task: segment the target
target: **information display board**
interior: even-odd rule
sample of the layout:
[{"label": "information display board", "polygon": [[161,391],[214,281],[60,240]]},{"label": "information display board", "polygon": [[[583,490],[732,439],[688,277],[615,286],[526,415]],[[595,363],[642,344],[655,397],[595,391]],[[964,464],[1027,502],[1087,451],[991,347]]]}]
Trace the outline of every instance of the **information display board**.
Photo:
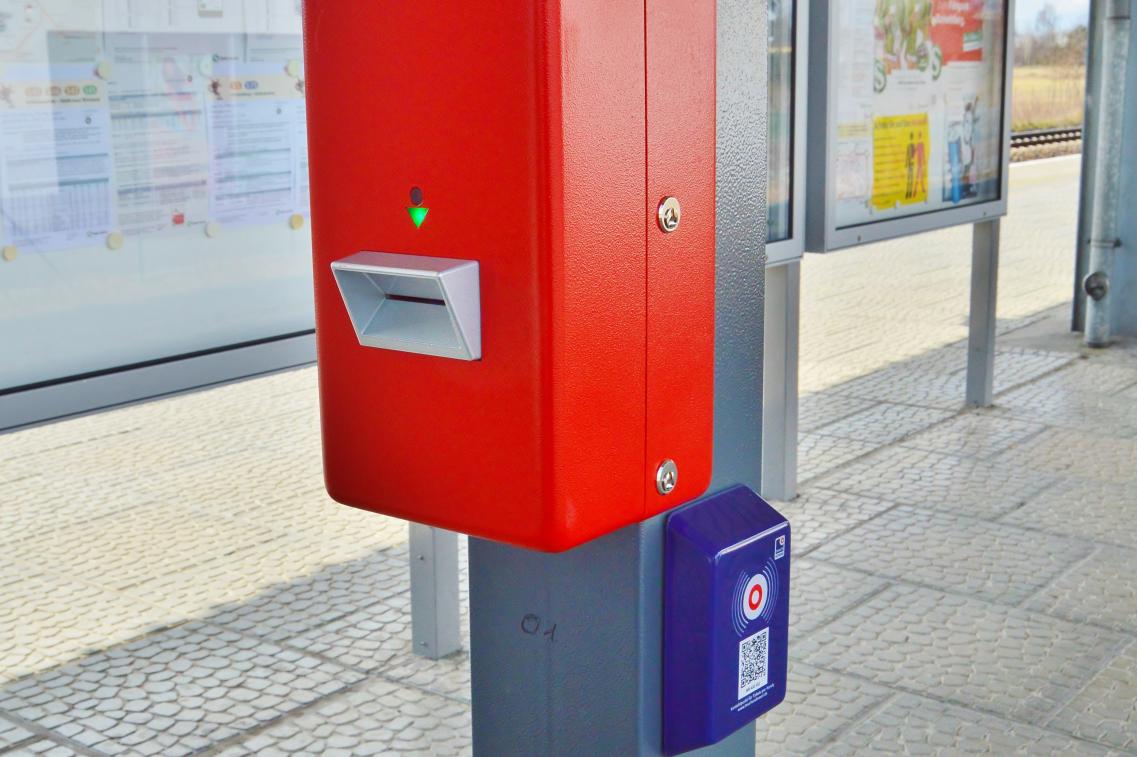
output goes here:
[{"label": "information display board", "polygon": [[811,11],[810,132],[807,250],[821,252],[1005,215],[1009,130],[1010,59],[1007,52],[1014,0],[814,0]]},{"label": "information display board", "polygon": [[0,392],[182,355],[304,332],[312,328],[309,206],[301,0],[0,0],[0,353],[22,358],[0,362]]}]

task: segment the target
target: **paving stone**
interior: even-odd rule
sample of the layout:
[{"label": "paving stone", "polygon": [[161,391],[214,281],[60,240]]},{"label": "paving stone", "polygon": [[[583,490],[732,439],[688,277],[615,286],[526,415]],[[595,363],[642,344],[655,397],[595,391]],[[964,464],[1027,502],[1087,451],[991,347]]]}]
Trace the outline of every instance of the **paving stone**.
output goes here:
[{"label": "paving stone", "polygon": [[164,613],[120,593],[90,585],[80,580],[60,578],[35,569],[0,560],[0,683],[49,668],[75,658],[89,651],[131,639],[164,624]]},{"label": "paving stone", "polygon": [[[229,514],[239,520],[260,524],[282,535],[303,537],[309,540],[324,540],[336,545],[348,557],[383,549],[401,547],[407,540],[407,521],[346,506],[332,500],[324,491],[322,473],[318,470],[311,478],[313,484],[318,487],[308,492],[266,503],[245,500],[241,503],[235,503]],[[271,481],[264,480],[249,485],[265,490],[272,486]],[[209,502],[209,507],[223,508],[224,497]]]},{"label": "paving stone", "polygon": [[844,396],[833,392],[819,392],[799,397],[798,431],[805,433],[816,431],[829,424],[873,407],[877,402]]},{"label": "paving stone", "polygon": [[[997,325],[996,330],[997,336],[1003,336],[1010,335],[1027,327],[1045,320],[1047,313],[1043,312],[1024,317],[1007,319],[1001,318],[997,320]],[[961,346],[966,349],[966,341]]]},{"label": "paving stone", "polygon": [[[940,349],[870,372],[838,386],[837,391],[848,396],[883,401],[899,402],[951,410],[962,408],[966,386],[966,352],[958,349]],[[1045,375],[1071,363],[1076,357],[1066,353],[1004,348],[996,350],[995,363],[995,392],[1002,392]]]},{"label": "paving stone", "polygon": [[894,585],[797,643],[797,656],[809,664],[867,678],[879,683],[1038,725],[1081,689],[1100,665],[1118,652],[1126,638],[1116,633],[982,601],[910,586]]},{"label": "paving stone", "polygon": [[0,461],[0,487],[14,484],[18,482],[25,481],[36,476],[35,472],[27,469],[15,461]]},{"label": "paving stone", "polygon": [[1120,365],[1113,365],[1094,359],[1075,359],[1070,361],[1069,367],[1043,378],[1030,386],[1036,396],[1059,396],[1065,394],[1092,394],[1113,395],[1137,385],[1137,375],[1132,364]]},{"label": "paving stone", "polygon": [[[0,531],[0,548],[18,542],[50,535],[56,531],[88,522],[146,504],[147,500],[134,484],[123,482],[115,486],[83,477],[62,474],[57,472],[12,476],[7,482],[0,474],[0,521],[4,526]],[[15,472],[14,465],[2,463],[0,469]]]},{"label": "paving stone", "polygon": [[1067,705],[1061,709],[1049,725],[1083,738],[1132,752],[1137,751],[1137,642],[1133,642],[1091,679],[1084,689]]},{"label": "paving stone", "polygon": [[835,387],[836,391],[843,395],[880,402],[899,402],[944,410],[957,411],[963,407],[965,401],[966,381],[959,373],[948,374],[917,370],[901,364],[859,377]]},{"label": "paving stone", "polygon": [[993,519],[1021,506],[1056,480],[1053,476],[1035,471],[1025,471],[1001,461],[995,463],[900,447],[890,447],[814,482],[817,486],[941,510],[951,514],[961,514]]},{"label": "paving stone", "polygon": [[[319,684],[335,682],[340,689],[362,680],[363,676],[340,666],[203,623],[182,626],[90,657],[43,675],[25,678],[0,690],[0,709],[36,724],[46,719],[53,710],[67,719],[52,730],[70,739],[106,752],[141,734],[165,755],[183,755],[193,752],[191,735],[204,743],[215,743],[318,700],[322,695],[314,690]],[[112,717],[100,711],[109,696],[100,696],[102,689],[95,682],[118,676],[142,692],[141,708],[130,716]],[[283,687],[279,700],[256,699],[257,706],[244,709],[232,693],[254,688],[251,683],[270,680]],[[222,685],[216,668],[205,662],[217,658],[228,668],[238,667],[241,674]],[[205,721],[186,702],[202,696],[216,717]],[[181,659],[197,664],[176,672],[174,664]]]},{"label": "paving stone", "polygon": [[805,489],[799,497],[789,502],[772,502],[776,509],[789,519],[793,532],[793,549],[795,557],[804,556],[828,540],[893,507],[895,503],[875,498],[855,495],[811,485]]},{"label": "paving stone", "polygon": [[1065,478],[1031,497],[1024,505],[1005,516],[1002,521],[1029,528],[1137,549],[1137,487],[1129,484],[1111,483],[1074,478]]},{"label": "paving stone", "polygon": [[463,650],[439,660],[431,660],[412,654],[410,644],[406,646],[402,652],[394,657],[391,664],[383,671],[383,675],[390,679],[415,688],[445,696],[451,700],[471,702],[470,656],[469,656],[468,630],[463,636]]},{"label": "paving stone", "polygon": [[[288,530],[298,524],[289,507],[279,507],[283,503],[324,494],[324,485],[318,431],[304,431],[299,434],[304,443],[284,454],[279,450],[244,450],[218,459],[156,471],[135,485],[149,500],[169,502],[191,507],[197,511],[214,513],[230,517],[255,519],[259,525]],[[281,525],[276,520],[284,515],[289,520]],[[265,428],[261,433],[267,436],[271,431]],[[313,522],[307,526],[314,529],[318,524]]]},{"label": "paving stone", "polygon": [[5,750],[21,742],[27,741],[34,738],[34,734],[18,725],[0,716],[0,751]]},{"label": "paving stone", "polygon": [[905,447],[942,453],[986,459],[992,458],[1023,442],[1042,431],[1046,426],[1039,424],[1018,420],[984,410],[974,410],[958,416],[929,430],[923,431],[907,438],[902,443]]},{"label": "paving stone", "polygon": [[29,743],[23,744],[12,750],[4,753],[6,757],[80,757],[81,753],[76,751],[70,747],[47,739],[42,739]]},{"label": "paving stone", "polygon": [[42,564],[55,574],[63,576],[81,576],[95,584],[114,589],[124,589],[157,576],[169,575],[278,537],[272,531],[249,524],[210,517],[164,503],[151,503],[126,510],[95,522],[64,528],[11,546],[8,552],[11,559],[30,565]]},{"label": "paving stone", "polygon": [[1036,594],[1025,606],[1030,609],[1044,612],[1073,621],[1093,623],[1137,635],[1137,550],[1124,549],[1113,547],[1101,547],[1085,560],[1074,565]]},{"label": "paving stone", "polygon": [[131,587],[130,593],[168,608],[178,618],[209,616],[211,622],[271,640],[285,639],[409,589],[408,566],[405,548],[394,551],[382,549],[349,560],[358,550],[326,541],[313,542],[300,537],[280,539],[213,560],[208,563]]},{"label": "paving stone", "polygon": [[[1062,385],[1066,380],[1065,374],[1074,369],[1072,367],[1049,377],[998,396],[996,402],[997,409],[1020,419],[1120,438],[1137,438],[1137,406],[1117,391],[1111,392],[1072,389]],[[1078,378],[1073,383],[1082,383]]]},{"label": "paving stone", "polygon": [[[465,651],[439,660],[428,660],[414,654],[411,630],[410,594],[402,594],[372,605],[290,640],[290,645],[365,672],[380,673],[387,678],[454,699],[470,701],[469,656]],[[468,581],[464,575],[460,588],[460,632],[463,649],[469,650]]]},{"label": "paving stone", "polygon": [[926,429],[951,417],[953,412],[922,407],[889,403],[880,403],[870,408],[823,427],[816,433],[872,443],[881,446],[898,441],[912,434]]},{"label": "paving stone", "polygon": [[879,578],[848,570],[808,558],[793,560],[791,568],[791,652],[795,640],[809,633],[864,599],[884,588],[888,582]]},{"label": "paving stone", "polygon": [[[242,602],[215,615],[213,621],[260,637],[277,640],[291,637],[367,606],[407,592],[409,583],[407,558],[405,550],[377,552],[349,562],[332,564],[316,573],[297,578],[288,583],[277,583],[251,600]],[[267,559],[258,566],[280,569],[276,561]],[[299,571],[289,570],[293,565],[287,565],[280,575],[294,575]],[[305,554],[319,553],[309,547]]]},{"label": "paving stone", "polygon": [[1126,484],[1137,488],[1137,439],[1129,440],[1065,429],[1048,429],[1002,456],[999,462],[1028,469],[1097,481]]},{"label": "paving stone", "polygon": [[803,481],[818,477],[877,449],[879,445],[873,443],[822,435],[818,433],[808,433],[799,435],[798,458],[798,478]]},{"label": "paving stone", "polygon": [[[386,680],[373,680],[354,690],[334,697],[218,753],[227,757],[286,754],[309,755],[345,754],[352,755],[404,754],[459,755],[471,754],[469,704],[428,693],[413,692]],[[411,707],[414,713],[413,717],[404,715]]]},{"label": "paving stone", "polygon": [[841,730],[857,720],[891,695],[891,691],[885,687],[810,666],[800,662],[791,661],[789,667],[786,701],[757,722],[757,754],[810,754]]},{"label": "paving stone", "polygon": [[812,553],[813,557],[890,578],[918,583],[946,591],[1017,605],[1043,587],[1068,566],[1090,554],[1091,546],[1083,542],[968,518],[959,518],[916,507],[905,506],[887,512],[832,540]]},{"label": "paving stone", "polygon": [[[30,472],[58,476],[63,472],[69,476],[83,477],[108,485],[143,480],[148,476],[180,466],[215,460],[250,449],[272,449],[283,443],[280,435],[266,434],[259,420],[245,423],[218,424],[211,428],[201,426],[198,433],[194,433],[194,424],[174,425],[151,423],[143,430],[106,437],[95,443],[50,450],[19,458],[19,465]],[[178,443],[170,444],[171,437],[177,437]]]},{"label": "paving stone", "polygon": [[4,443],[0,448],[0,463],[11,463],[44,452],[62,449],[79,449],[82,445],[95,443],[119,435],[139,432],[145,428],[145,423],[136,417],[128,419],[125,413],[117,412],[98,413],[22,429],[6,434]]},{"label": "paving stone", "polygon": [[[1078,357],[1067,353],[1015,349],[997,348],[994,370],[994,392],[998,394],[1037,379],[1075,362]],[[966,381],[966,367],[961,371]]]},{"label": "paving stone", "polygon": [[1105,748],[1040,728],[903,693],[841,735],[838,742],[829,745],[820,753],[836,755],[875,754],[919,754],[942,755],[975,754],[1009,755],[1016,754],[1056,754],[1104,755],[1109,752]]}]

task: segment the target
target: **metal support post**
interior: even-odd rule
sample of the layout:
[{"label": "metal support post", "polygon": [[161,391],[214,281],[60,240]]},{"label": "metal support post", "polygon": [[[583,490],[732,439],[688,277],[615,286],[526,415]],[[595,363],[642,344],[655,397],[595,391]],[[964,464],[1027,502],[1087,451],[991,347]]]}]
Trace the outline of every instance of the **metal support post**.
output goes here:
[{"label": "metal support post", "polygon": [[797,469],[799,397],[798,374],[799,368],[801,259],[769,268],[766,275],[764,385],[763,416],[762,495],[768,499],[787,501],[797,496]]},{"label": "metal support post", "polygon": [[458,542],[455,533],[411,522],[409,527],[412,627],[413,648],[416,654],[432,659],[438,659],[461,650],[460,628]]},{"label": "metal support post", "polygon": [[967,405],[973,407],[988,407],[993,404],[996,331],[997,286],[999,265],[1000,219],[992,219],[975,224],[973,228],[973,245],[966,395]]},{"label": "metal support post", "polygon": [[[470,539],[471,650],[473,739],[475,755],[619,755],[647,757],[661,754],[663,515],[559,555],[540,554],[477,539]],[[712,492],[741,483],[760,491],[764,260],[766,172],[766,0],[718,0],[718,103],[717,298],[714,465]],[[751,757],[755,752],[755,728],[748,726],[700,754],[718,757]]]},{"label": "metal support post", "polygon": [[1111,337],[1112,301],[1110,290],[1114,272],[1115,250],[1121,245],[1118,221],[1121,182],[1123,170],[1124,122],[1127,97],[1126,79],[1130,41],[1130,0],[1107,0],[1102,36],[1101,88],[1098,94],[1098,112],[1097,147],[1093,172],[1094,183],[1090,242],[1089,269],[1082,283],[1086,296],[1085,343],[1092,348],[1108,346]]}]

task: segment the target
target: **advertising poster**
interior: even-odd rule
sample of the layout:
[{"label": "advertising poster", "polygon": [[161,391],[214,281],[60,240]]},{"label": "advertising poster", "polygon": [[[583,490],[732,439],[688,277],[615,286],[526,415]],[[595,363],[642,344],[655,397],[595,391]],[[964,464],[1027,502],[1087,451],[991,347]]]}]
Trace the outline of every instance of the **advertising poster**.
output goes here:
[{"label": "advertising poster", "polygon": [[925,203],[928,197],[927,158],[929,147],[928,117],[926,113],[901,116],[889,116],[875,119],[873,146],[873,179],[872,202],[875,207],[885,209],[918,203]]},{"label": "advertising poster", "polygon": [[998,199],[1001,187],[1006,8],[1004,0],[845,0],[837,5],[837,45],[834,170],[837,229]]},{"label": "advertising poster", "polygon": [[936,0],[933,4],[934,22],[932,29],[932,43],[938,52],[940,65],[961,62],[981,63],[983,59],[984,37],[984,0]]}]

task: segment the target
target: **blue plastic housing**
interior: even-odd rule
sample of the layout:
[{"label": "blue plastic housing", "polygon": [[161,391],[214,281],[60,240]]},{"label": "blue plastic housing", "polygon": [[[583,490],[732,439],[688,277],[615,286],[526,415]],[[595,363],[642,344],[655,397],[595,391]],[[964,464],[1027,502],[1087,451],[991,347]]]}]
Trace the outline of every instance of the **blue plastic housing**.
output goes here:
[{"label": "blue plastic housing", "polygon": [[678,754],[716,743],[781,703],[785,698],[788,648],[790,569],[790,522],[751,490],[740,485],[682,508],[668,518],[666,540],[664,620],[664,696],[663,743],[666,754]]}]

